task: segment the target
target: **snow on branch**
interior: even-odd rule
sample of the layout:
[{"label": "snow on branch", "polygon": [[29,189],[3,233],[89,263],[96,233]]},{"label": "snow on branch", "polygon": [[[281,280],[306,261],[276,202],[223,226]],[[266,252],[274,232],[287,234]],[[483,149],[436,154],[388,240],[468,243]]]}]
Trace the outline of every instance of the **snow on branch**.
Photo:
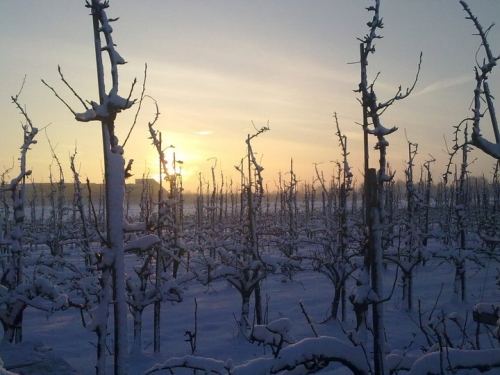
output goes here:
[{"label": "snow on branch", "polygon": [[[486,57],[483,59],[482,63],[478,62],[475,68],[475,74],[476,86],[474,90],[474,106],[472,110],[473,114],[472,121],[473,119],[472,145],[473,144],[485,153],[497,159],[500,159],[500,133],[498,125],[498,121],[493,103],[493,98],[487,81],[490,74],[500,58],[500,55],[494,56],[487,38],[488,32],[494,25],[493,23],[488,29],[484,30],[479,21],[474,15],[465,1],[459,1],[467,15],[466,19],[470,19],[473,23],[481,40],[481,46],[483,49]],[[481,111],[481,103],[483,96],[487,104],[494,135],[495,135],[495,144],[482,136],[480,124],[483,114]]]},{"label": "snow on branch", "polygon": [[[136,80],[133,81],[129,94],[126,98],[118,95],[118,65],[122,65],[126,63],[125,59],[118,52],[112,36],[113,29],[110,24],[119,18],[109,20],[104,10],[110,6],[107,1],[103,2],[93,0],[92,2],[86,1],[86,7],[91,9],[91,13],[96,19],[98,24],[95,30],[96,47],[96,56],[98,68],[99,90],[99,103],[92,101],[85,101],[81,98],[64,77],[60,68],[58,65],[58,71],[61,79],[83,106],[85,110],[81,112],[74,110],[57,92],[54,88],[49,85],[42,79],[42,83],[50,89],[55,95],[70,111],[75,117],[76,121],[83,122],[114,120],[116,114],[131,107],[137,101],[130,99]],[[110,62],[112,87],[106,94],[104,82],[104,71],[102,59],[102,52],[107,52]],[[100,33],[103,34],[105,43],[102,46]]]},{"label": "snow on branch", "polygon": [[147,235],[140,237],[137,238],[127,243],[124,247],[124,251],[127,252],[131,252],[135,251],[144,252],[152,248],[152,247],[160,242],[160,239],[155,235],[150,234],[152,235]]},{"label": "snow on branch", "polygon": [[207,374],[227,374],[228,372],[225,363],[222,361],[209,358],[198,357],[187,355],[187,356],[176,358],[171,358],[162,364],[155,365],[146,371],[145,375],[164,370],[169,370],[172,374],[172,369],[177,368],[188,368],[194,370],[198,370],[203,371]]},{"label": "snow on branch", "polygon": [[[375,52],[373,41],[382,37],[377,34],[377,29],[383,28],[382,18],[380,16],[380,0],[375,0],[375,5],[366,8],[369,12],[373,12],[373,18],[368,24],[370,31],[364,38],[360,39],[361,43],[360,47],[361,61],[361,80],[358,91],[362,94],[361,104],[365,113],[363,127],[366,134],[376,135],[377,139],[374,149],[379,150],[380,158],[380,166],[378,174],[379,189],[386,182],[392,181],[393,175],[386,172],[386,150],[389,145],[386,137],[399,129],[396,127],[386,127],[382,125],[381,116],[394,102],[407,98],[413,91],[419,78],[422,62],[422,52],[420,55],[417,71],[413,84],[403,92],[401,85],[393,97],[384,102],[378,102],[374,88],[375,82],[379,75],[377,74],[375,80],[369,85],[367,75],[368,58],[369,54]],[[370,129],[368,122],[370,119],[372,127]]]},{"label": "snow on branch", "polygon": [[377,34],[377,29],[380,28],[380,29],[384,27],[383,20],[379,15],[380,4],[380,0],[375,0],[375,5],[367,7],[366,10],[373,13],[373,18],[367,24],[370,29],[369,33],[363,38],[358,38],[358,40],[362,42],[365,46],[364,51],[365,59],[369,53],[375,53],[375,46],[373,43],[375,39],[380,39],[384,37]]},{"label": "snow on branch", "polygon": [[345,187],[346,191],[351,190],[351,186],[352,182],[353,174],[346,157],[350,154],[347,150],[347,136],[343,135],[341,131],[337,115],[335,111],[334,116],[337,131],[336,134],[339,139],[339,144],[341,148],[342,152],[341,152],[343,159],[343,164],[342,168],[344,176],[344,181],[346,185]]},{"label": "snow on branch", "polygon": [[171,358],[162,364],[157,364],[146,371],[145,375],[164,370],[172,370],[176,368],[186,368],[203,371],[207,374],[243,375],[274,374],[279,374],[285,371],[292,371],[297,374],[309,374],[320,370],[332,363],[339,363],[350,369],[354,375],[366,375],[371,373],[367,363],[360,360],[364,355],[361,348],[352,346],[332,337],[320,337],[305,339],[282,350],[277,358],[269,357],[261,357],[233,367],[231,359],[225,363],[219,360],[192,356],[187,356],[176,358]]},{"label": "snow on branch", "polygon": [[[480,350],[464,350],[449,348],[446,351],[446,358],[444,361],[447,372],[455,373],[459,370],[467,369],[471,370],[474,369],[483,372],[496,368],[500,368],[500,349]],[[441,374],[443,363],[443,352],[437,351],[425,355],[415,361],[409,373],[410,375],[431,374]]]}]

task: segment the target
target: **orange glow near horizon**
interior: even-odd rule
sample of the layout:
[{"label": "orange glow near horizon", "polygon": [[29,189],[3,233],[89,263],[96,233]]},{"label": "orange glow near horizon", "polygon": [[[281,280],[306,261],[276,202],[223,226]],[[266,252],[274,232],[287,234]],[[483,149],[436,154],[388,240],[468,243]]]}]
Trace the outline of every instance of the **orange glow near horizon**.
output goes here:
[{"label": "orange glow near horizon", "polygon": [[[179,151],[174,148],[169,148],[164,151],[167,162],[166,166],[168,174],[172,176],[176,174],[181,176],[183,185],[186,190],[191,192],[195,192],[194,188],[197,183],[196,181],[198,174],[196,165],[193,165],[194,159],[190,154]],[[160,178],[165,183],[166,179],[167,179],[165,174],[160,172],[160,166],[158,157],[155,155],[155,151],[153,149],[149,154],[148,159],[144,166],[144,172],[142,176],[136,175],[133,177],[138,178],[151,178],[160,183]],[[140,170],[139,166],[136,170]]]}]

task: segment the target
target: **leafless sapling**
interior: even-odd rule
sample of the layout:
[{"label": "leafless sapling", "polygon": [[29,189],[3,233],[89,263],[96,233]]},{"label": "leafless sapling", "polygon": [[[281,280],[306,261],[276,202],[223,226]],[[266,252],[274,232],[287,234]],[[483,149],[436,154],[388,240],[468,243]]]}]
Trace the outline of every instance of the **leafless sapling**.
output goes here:
[{"label": "leafless sapling", "polygon": [[[98,336],[96,373],[104,375],[106,366],[106,337],[108,333],[108,324],[109,304],[113,302],[114,328],[114,372],[118,375],[126,374],[128,349],[127,334],[127,307],[125,297],[125,277],[123,235],[123,209],[125,177],[126,166],[123,156],[123,148],[119,143],[115,131],[115,120],[118,113],[131,107],[135,101],[130,99],[134,83],[127,98],[119,95],[118,66],[126,63],[118,52],[112,36],[113,29],[110,24],[118,19],[107,18],[106,10],[109,6],[108,1],[92,0],[86,0],[86,7],[90,9],[93,22],[94,46],[95,52],[99,98],[98,102],[90,101],[90,106],[76,94],[75,90],[70,86],[59,71],[62,80],[85,108],[85,112],[77,114],[51,87],[46,84],[74,115],[76,120],[80,122],[88,122],[97,121],[101,123],[104,160],[104,170],[106,193],[106,240],[99,254],[100,258],[98,265],[101,271],[101,277],[102,293],[99,306],[94,312],[94,322],[93,327]],[[104,56],[107,53],[109,59],[111,88],[106,91],[104,61]],[[114,290],[111,296],[111,286]]]},{"label": "leafless sapling", "polygon": [[[385,111],[397,101],[407,98],[413,90],[418,79],[422,60],[421,53],[416,76],[412,86],[403,91],[400,86],[393,97],[384,102],[379,102],[374,88],[376,79],[369,85],[368,80],[368,61],[369,55],[375,52],[375,41],[383,36],[377,34],[384,26],[380,13],[380,0],[375,0],[373,4],[366,9],[374,15],[368,23],[369,31],[360,41],[360,63],[361,79],[358,90],[361,94],[360,101],[363,113],[364,156],[365,198],[371,204],[365,204],[367,224],[369,231],[369,235],[367,260],[371,270],[371,287],[380,300],[384,300],[382,273],[382,230],[385,220],[384,185],[394,177],[387,172],[387,148],[389,144],[386,137],[395,132],[397,127],[388,128],[383,126],[381,117]],[[375,374],[384,374],[385,341],[382,303],[373,302],[374,358]],[[374,135],[377,140],[375,146],[379,153],[379,164],[376,173],[374,169],[370,171],[369,162],[368,135]]]},{"label": "leafless sapling", "polygon": [[[22,86],[20,92],[16,95],[11,97],[12,101],[24,118],[25,123],[22,127],[23,133],[23,143],[21,147],[19,162],[19,174],[11,180],[10,184],[3,187],[2,191],[10,191],[12,200],[14,224],[10,232],[10,243],[11,259],[1,276],[0,283],[6,293],[3,297],[3,303],[10,301],[7,305],[6,309],[2,309],[2,313],[1,320],[4,327],[4,341],[15,342],[22,342],[23,313],[27,304],[19,298],[14,298],[17,294],[16,289],[23,283],[24,253],[23,239],[24,235],[25,207],[26,191],[25,178],[31,174],[31,170],[27,169],[27,155],[32,146],[37,143],[36,137],[38,130],[33,124],[25,109],[19,102],[19,97],[22,91]],[[15,296],[7,297],[12,294]]]}]

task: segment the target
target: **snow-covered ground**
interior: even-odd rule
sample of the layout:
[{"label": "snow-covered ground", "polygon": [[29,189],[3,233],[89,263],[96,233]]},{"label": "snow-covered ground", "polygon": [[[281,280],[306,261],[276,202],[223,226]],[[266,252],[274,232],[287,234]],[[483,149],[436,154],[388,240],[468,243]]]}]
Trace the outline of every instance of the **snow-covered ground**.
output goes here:
[{"label": "snow-covered ground", "polygon": [[[161,353],[153,354],[153,306],[146,308],[144,315],[143,340],[143,354],[133,354],[129,359],[129,374],[141,374],[156,363],[161,363],[170,358],[191,354],[191,347],[185,331],[195,332],[195,299],[197,304],[198,329],[195,355],[226,361],[230,358],[235,366],[262,356],[271,355],[271,348],[249,343],[239,333],[236,321],[240,315],[241,300],[237,291],[226,282],[218,281],[207,287],[194,282],[184,288],[184,302],[176,304],[163,303],[162,307],[161,326]],[[467,274],[468,297],[466,302],[460,302],[453,290],[455,267],[439,258],[417,267],[414,275],[415,311],[407,312],[402,301],[402,288],[397,286],[391,299],[385,303],[385,329],[390,350],[408,350],[409,354],[422,354],[421,348],[428,344],[416,323],[419,319],[419,302],[425,324],[432,310],[435,317],[454,312],[467,321],[467,325],[473,332],[476,325],[472,320],[472,307],[479,302],[500,302],[500,288],[494,284],[498,265],[493,261],[486,263],[486,267],[480,269],[469,263]],[[262,284],[262,294],[268,322],[281,318],[289,318],[292,324],[290,334],[297,340],[315,336],[299,305],[301,300],[314,323],[314,327],[320,336],[332,336],[349,343],[343,331],[352,331],[356,319],[349,305],[346,322],[331,321],[325,322],[333,295],[332,286],[325,276],[310,270],[297,273],[292,281],[283,281],[282,276],[269,276]],[[29,307],[24,316],[24,340],[42,340],[58,354],[84,375],[95,374],[94,366],[96,358],[95,334],[87,331],[82,325],[79,312],[74,308],[47,316]],[[389,293],[393,285],[396,267],[390,263],[385,270],[385,290]],[[330,374],[343,374],[351,372],[332,365],[323,372]],[[109,373],[112,373],[112,358],[108,357]],[[130,342],[132,344],[132,320],[129,324]],[[459,337],[459,333],[450,333]]]}]

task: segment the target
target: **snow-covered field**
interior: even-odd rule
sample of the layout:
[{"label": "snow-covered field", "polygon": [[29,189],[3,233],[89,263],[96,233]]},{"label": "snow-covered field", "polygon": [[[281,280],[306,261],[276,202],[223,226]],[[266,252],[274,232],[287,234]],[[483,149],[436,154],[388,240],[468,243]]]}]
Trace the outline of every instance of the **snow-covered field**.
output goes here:
[{"label": "snow-covered field", "polygon": [[[101,121],[103,125],[106,193],[106,216],[94,234],[99,218],[94,212],[87,219],[81,198],[70,209],[62,204],[63,188],[59,192],[60,202],[52,201],[52,219],[35,221],[36,207],[30,224],[25,221],[25,192],[20,183],[32,173],[26,169],[26,155],[38,131],[15,96],[11,98],[27,121],[20,161],[20,174],[1,191],[12,191],[12,216],[2,218],[0,294],[0,315],[4,329],[4,342],[18,340],[22,321],[23,342],[45,342],[41,350],[62,357],[82,375],[96,374],[97,353],[101,353],[98,375],[112,374],[115,349],[117,374],[146,374],[157,372],[181,374],[268,375],[272,374],[305,375],[318,372],[331,375],[448,374],[500,374],[500,288],[498,216],[500,197],[497,170],[491,188],[468,185],[467,131],[457,126],[455,135],[464,132],[465,146],[460,145],[456,135],[453,150],[463,150],[461,172],[449,188],[442,186],[433,206],[430,202],[432,180],[428,161],[428,178],[416,187],[413,168],[418,145],[409,142],[409,160],[405,173],[407,206],[398,218],[395,191],[383,190],[394,176],[386,158],[387,139],[397,128],[385,128],[379,119],[388,107],[411,94],[420,73],[421,59],[413,86],[405,90],[400,87],[395,96],[379,103],[366,68],[383,25],[378,2],[366,9],[373,14],[369,33],[361,40],[361,81],[359,85],[366,134],[376,135],[380,169],[365,169],[365,210],[350,209],[345,203],[352,186],[346,139],[336,125],[344,159],[331,184],[318,172],[322,201],[314,210],[311,201],[299,210],[297,204],[298,182],[292,168],[290,183],[280,183],[280,209],[264,207],[263,167],[258,162],[250,141],[271,128],[264,126],[247,138],[247,153],[239,168],[242,184],[239,213],[223,213],[223,196],[218,197],[213,169],[213,192],[188,223],[177,210],[181,198],[176,173],[169,176],[170,194],[167,200],[159,193],[157,209],[152,207],[153,197],[141,197],[141,202],[152,204],[136,222],[123,220],[124,176],[130,172],[114,130],[116,114],[131,107],[135,102],[118,94],[118,66],[126,62],[115,49],[110,22],[104,11],[108,4],[93,1],[94,34],[103,33],[105,44],[95,37],[95,48],[110,58],[112,89],[104,90],[104,79],[99,79],[100,100],[82,113],[72,111],[78,122]],[[494,131],[498,128],[486,79],[495,63],[484,33],[466,3],[461,3],[481,36],[488,61],[477,67],[475,96],[473,145],[499,160],[498,144],[487,141],[480,136],[481,98],[488,104]],[[336,288],[346,281],[347,319],[333,320],[331,310]],[[161,350],[153,351],[153,303],[161,302]],[[151,137],[166,170],[166,162],[160,133],[152,127],[156,120],[149,124]],[[253,303],[258,290],[262,295],[264,322],[255,326]],[[473,322],[473,311],[490,313],[488,326]],[[142,322],[142,341],[133,340],[134,329]],[[104,65],[98,56],[98,77],[104,77]],[[107,364],[102,363],[105,340],[107,345]],[[182,302],[165,302],[181,293]],[[415,304],[407,310],[410,290]],[[137,312],[147,305],[140,320]]]},{"label": "snow-covered field", "polygon": [[[238,331],[237,318],[240,312],[241,300],[237,291],[226,282],[218,281],[207,287],[194,282],[184,288],[184,302],[176,304],[163,303],[162,307],[161,326],[161,353],[153,354],[153,310],[151,306],[144,311],[143,353],[129,357],[130,374],[140,374],[156,363],[161,363],[170,358],[191,354],[191,346],[187,340],[186,331],[195,331],[195,299],[197,304],[198,329],[195,355],[226,361],[230,358],[235,366],[262,356],[271,356],[271,349],[247,342]],[[349,341],[343,331],[353,331],[355,320],[352,308],[348,307],[347,321],[341,322],[331,320],[325,322],[333,295],[332,286],[325,276],[310,270],[297,273],[292,281],[284,281],[281,276],[269,276],[262,284],[262,293],[268,322],[281,318],[289,318],[291,322],[291,334],[296,341],[315,336],[299,305],[301,300],[314,323],[314,327],[320,336],[333,336],[345,342]],[[415,302],[419,301],[424,323],[428,322],[429,315],[432,310],[435,317],[455,312],[466,321],[470,332],[474,332],[476,325],[472,320],[472,305],[481,302],[500,302],[500,288],[495,285],[496,262],[486,262],[486,267],[479,269],[472,263],[468,264],[467,278],[468,296],[466,302],[459,302],[458,295],[453,293],[454,267],[440,259],[435,259],[417,267],[414,278]],[[87,331],[82,325],[79,312],[75,309],[56,313],[48,317],[38,311],[27,308],[24,319],[24,340],[42,340],[58,354],[83,374],[95,374],[95,334]],[[406,311],[402,298],[401,287],[396,286],[393,297],[384,304],[385,320],[385,329],[390,350],[408,350],[409,354],[423,355],[421,348],[428,344],[416,323],[419,319],[418,302],[412,312]],[[389,263],[384,273],[387,294],[391,290],[394,280],[396,267]],[[338,374],[351,373],[345,369],[337,371],[333,364],[324,373]],[[112,373],[112,358],[108,357],[109,372]],[[130,342],[132,342],[132,320],[129,324]],[[452,332],[451,336],[462,337],[459,332]],[[493,347],[499,347],[498,342],[493,342]],[[450,325],[450,332],[456,330]]]}]

